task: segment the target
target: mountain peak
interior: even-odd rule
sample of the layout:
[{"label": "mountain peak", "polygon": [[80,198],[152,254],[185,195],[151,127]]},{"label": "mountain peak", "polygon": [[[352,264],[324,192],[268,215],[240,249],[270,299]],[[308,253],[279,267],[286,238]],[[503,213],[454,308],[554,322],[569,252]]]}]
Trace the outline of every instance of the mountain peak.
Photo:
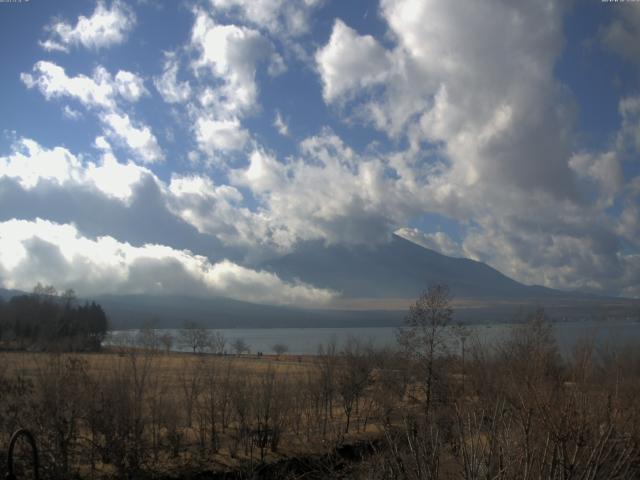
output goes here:
[{"label": "mountain peak", "polygon": [[323,247],[304,248],[280,258],[264,263],[262,267],[277,274],[288,281],[298,279],[318,287],[329,288],[339,291],[346,298],[414,298],[426,287],[435,283],[446,283],[456,298],[528,298],[560,293],[541,287],[529,287],[509,278],[486,264],[465,258],[449,257],[395,234],[388,243],[363,248],[334,245]]}]

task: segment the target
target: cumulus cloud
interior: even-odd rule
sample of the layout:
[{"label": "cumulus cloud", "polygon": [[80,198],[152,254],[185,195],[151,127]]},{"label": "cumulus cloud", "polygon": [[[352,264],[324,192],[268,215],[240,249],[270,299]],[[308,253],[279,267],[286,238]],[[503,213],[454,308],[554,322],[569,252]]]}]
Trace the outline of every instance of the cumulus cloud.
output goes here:
[{"label": "cumulus cloud", "polygon": [[628,247],[638,249],[640,248],[640,176],[636,176],[626,183],[619,197],[618,205],[620,212],[615,221],[615,233],[621,237]]},{"label": "cumulus cloud", "polygon": [[[116,220],[121,220],[140,237],[181,249],[181,239],[168,230],[178,229],[194,252],[237,249],[234,260],[263,249],[283,253],[310,239],[327,243],[376,244],[422,213],[434,212],[460,222],[463,237],[459,244],[442,232],[428,234],[404,228],[400,234],[447,254],[463,255],[487,262],[519,280],[559,287],[632,292],[637,284],[637,258],[625,252],[638,243],[638,192],[624,177],[625,162],[640,149],[640,104],[634,94],[620,100],[621,132],[601,151],[582,148],[573,129],[572,99],[568,90],[555,79],[554,69],[562,51],[564,3],[479,0],[462,8],[454,3],[431,0],[381,0],[379,14],[388,27],[384,40],[361,34],[341,20],[335,21],[326,39],[308,60],[320,77],[323,98],[333,114],[378,130],[387,139],[356,152],[329,128],[300,142],[298,151],[285,157],[260,145],[249,129],[248,117],[260,112],[258,70],[276,76],[285,64],[278,52],[284,42],[298,42],[309,25],[305,16],[318,2],[211,0],[212,11],[194,10],[194,23],[188,45],[165,58],[162,73],[154,79],[155,88],[167,103],[185,105],[185,109],[171,107],[173,115],[185,110],[193,140],[189,159],[229,155],[233,163],[215,166],[215,180],[203,173],[173,175],[168,182],[116,160],[111,146],[133,151],[142,162],[152,162],[164,156],[152,131],[125,108],[148,94],[143,79],[129,72],[110,73],[100,66],[90,75],[70,76],[52,62],[40,62],[21,78],[28,87],[40,90],[45,97],[73,99],[95,112],[105,128],[95,145],[103,157],[92,165],[103,173],[92,173],[91,162],[71,158],[61,147],[26,156],[36,158],[45,154],[54,159],[28,168],[13,160],[17,153],[1,158],[0,193],[7,202],[38,192],[39,208],[51,208],[44,199],[78,197],[95,207],[88,198],[108,198],[114,213],[108,224],[122,241],[130,241]],[[303,11],[300,31],[288,25],[289,8]],[[625,35],[633,35],[635,19],[615,17]],[[601,36],[609,47],[630,59],[633,52],[626,52],[602,30]],[[273,127],[287,135],[287,124],[277,109]],[[145,222],[146,235],[137,224],[153,206],[153,221]],[[100,228],[83,218],[78,230],[96,232]],[[108,177],[124,178],[107,194]],[[114,206],[130,202],[131,216]],[[179,75],[187,64],[194,78]],[[250,26],[221,24],[239,20]],[[74,220],[56,211],[56,219]]]},{"label": "cumulus cloud", "polygon": [[169,53],[166,58],[162,75],[154,79],[154,85],[166,103],[182,103],[188,100],[191,95],[191,87],[188,81],[179,81],[177,78],[179,65],[177,57],[175,53]]},{"label": "cumulus cloud", "polygon": [[58,98],[68,97],[77,100],[86,107],[114,110],[121,99],[131,102],[135,102],[148,93],[144,85],[144,80],[134,73],[124,70],[119,70],[114,77],[102,66],[97,66],[91,77],[81,74],[72,77],[68,76],[63,68],[51,62],[45,61],[38,61],[33,68],[33,73],[22,73],[20,77],[23,83],[29,88],[37,88],[47,100]]},{"label": "cumulus cloud", "polygon": [[102,293],[133,293],[217,295],[248,301],[278,304],[321,305],[333,299],[337,293],[328,290],[318,289],[303,283],[286,283],[272,273],[253,270],[226,260],[214,263],[187,250],[177,250],[163,245],[149,244],[137,247],[109,236],[94,239],[83,237],[73,225],[63,225],[39,219],[34,221],[12,220],[0,223],[0,265],[5,275],[5,286],[11,288],[30,289],[36,281],[74,289],[83,295]]},{"label": "cumulus cloud", "polygon": [[331,130],[324,130],[321,134],[302,141],[300,156],[282,162],[263,151],[253,151],[246,168],[233,170],[231,177],[232,181],[249,189],[260,202],[260,216],[268,221],[269,229],[265,239],[282,248],[288,248],[300,241],[321,239],[328,244],[338,243],[355,244],[378,243],[388,239],[391,231],[407,219],[408,207],[399,187],[400,181],[389,178],[386,174],[384,161],[376,157],[361,157],[348,147]]},{"label": "cumulus cloud", "polygon": [[282,116],[279,110],[277,110],[275,114],[273,125],[281,136],[288,136],[289,134],[289,130],[288,125]]},{"label": "cumulus cloud", "polygon": [[21,79],[28,88],[37,88],[47,100],[66,97],[79,101],[84,107],[97,110],[98,117],[103,123],[106,135],[114,139],[119,144],[130,150],[139,159],[146,164],[162,160],[164,155],[150,127],[139,121],[132,120],[121,108],[122,102],[132,103],[149,94],[141,77],[129,71],[119,70],[114,76],[101,66],[96,67],[91,78],[81,74],[73,77],[68,76],[63,68],[51,62],[41,61],[34,64],[33,73],[21,73]]},{"label": "cumulus cloud", "polygon": [[82,113],[78,111],[67,105],[66,104],[63,108],[63,116],[71,120],[77,120],[81,118],[82,117]]},{"label": "cumulus cloud", "polygon": [[287,36],[297,36],[307,33],[309,29],[310,13],[321,4],[323,0],[210,0],[213,8],[234,16],[243,21],[265,29],[273,34]]},{"label": "cumulus cloud", "polygon": [[619,112],[622,119],[622,125],[618,137],[618,148],[623,151],[640,154],[640,95],[624,97],[619,103]]},{"label": "cumulus cloud", "polygon": [[634,64],[640,67],[640,10],[637,5],[630,4],[628,5],[616,5],[614,12],[614,17],[611,22],[599,30],[599,37],[604,46]]},{"label": "cumulus cloud", "polygon": [[[0,157],[0,179],[4,177],[17,181],[20,186],[27,190],[33,190],[41,183],[54,184],[61,187],[69,187],[73,185],[91,186],[106,195],[126,202],[131,196],[133,186],[138,183],[144,175],[151,175],[151,171],[131,163],[125,164],[119,163],[111,153],[105,154],[99,163],[89,162],[84,163],[67,149],[63,147],[45,148],[33,140],[23,138],[16,142],[10,155]],[[105,141],[102,137],[98,142],[105,147]]]},{"label": "cumulus cloud", "polygon": [[135,102],[141,97],[149,94],[145,87],[142,78],[128,71],[118,71],[115,77],[115,87],[121,97],[131,102]]},{"label": "cumulus cloud", "polygon": [[[134,182],[137,166],[133,164],[119,164],[94,172],[100,189],[90,178],[80,182],[66,182],[61,185],[54,181],[42,180],[33,188],[23,188],[17,179],[5,176],[0,178],[0,220],[45,218],[60,224],[73,223],[84,236],[112,236],[135,245],[142,245],[146,243],[159,243],[178,249],[188,249],[212,260],[227,258],[237,261],[243,258],[243,252],[236,245],[225,246],[215,236],[204,234],[168,209],[171,198],[162,182],[153,175],[145,172]],[[91,170],[90,163],[84,169]],[[97,167],[103,166],[98,162]]]},{"label": "cumulus cloud", "polygon": [[13,148],[13,154],[5,157],[0,157],[0,177],[7,177],[17,179],[22,187],[29,189],[34,187],[42,180],[55,182],[61,185],[68,181],[73,181],[80,176],[81,165],[79,160],[66,149],[61,147],[56,147],[50,150],[44,149],[36,142],[30,139],[21,139]]},{"label": "cumulus cloud", "polygon": [[617,195],[624,184],[624,175],[616,153],[613,150],[602,154],[582,153],[573,155],[569,161],[569,166],[579,174],[579,175],[592,181],[596,184],[599,190],[594,197],[596,201],[604,201],[607,206],[611,206]]},{"label": "cumulus cloud", "polygon": [[391,57],[378,43],[371,35],[361,36],[354,30],[347,26],[340,20],[335,20],[331,36],[327,44],[317,51],[315,58],[323,85],[323,98],[328,102],[335,101],[346,95],[381,83],[388,79],[391,69]]},{"label": "cumulus cloud", "polygon": [[631,287],[638,289],[639,281],[637,255],[621,252],[620,241],[611,225],[611,220],[601,215],[595,219],[577,218],[560,226],[549,220],[546,225],[541,222],[531,222],[527,219],[494,219],[492,223],[484,222],[482,230],[472,230],[465,238],[463,248],[469,257],[486,261],[500,270],[525,283],[546,285],[561,288],[612,294],[629,294]]},{"label": "cumulus cloud", "polygon": [[[406,132],[415,149],[419,149],[422,142],[443,146],[441,158],[451,166],[448,183],[462,187],[486,185],[491,190],[495,183],[512,185],[523,191],[541,189],[558,196],[572,195],[575,191],[567,161],[571,152],[568,129],[571,124],[562,91],[553,79],[553,66],[560,53],[562,42],[562,9],[559,4],[549,8],[540,4],[510,4],[489,0],[461,9],[448,2],[405,0],[383,0],[381,10],[398,44],[393,50],[384,50],[372,37],[359,35],[341,22],[336,22],[330,40],[316,54],[324,89],[325,100],[329,102],[344,96],[361,94],[364,87],[381,84],[381,93],[374,98],[364,97],[358,108],[367,114],[364,118],[385,133],[395,136]],[[524,25],[546,26],[528,29]]]},{"label": "cumulus cloud", "polygon": [[[80,102],[86,107],[95,107],[111,109],[115,108],[117,98],[119,91],[112,76],[107,70],[100,66],[95,69],[91,78],[81,74],[74,77],[69,77],[63,68],[51,62],[45,61],[38,61],[33,68],[33,73],[21,73],[20,78],[28,88],[37,88],[47,100],[54,98],[70,97]],[[119,74],[125,73],[134,76],[129,72],[120,72]]]},{"label": "cumulus cloud", "polygon": [[211,155],[219,151],[225,152],[237,150],[242,150],[249,139],[249,134],[247,130],[241,127],[240,121],[236,118],[224,120],[217,120],[208,116],[204,115],[197,118],[194,128],[197,142],[201,151],[205,152]]},{"label": "cumulus cloud", "polygon": [[[574,151],[572,99],[554,77],[554,67],[562,49],[564,3],[513,3],[485,0],[460,8],[456,3],[418,0],[381,0],[380,13],[388,25],[392,47],[384,47],[370,36],[362,35],[338,20],[326,44],[318,49],[315,56],[326,104],[349,102],[356,119],[378,129],[392,140],[406,139],[409,149],[391,153],[383,164],[395,182],[386,181],[385,195],[396,199],[396,218],[432,211],[469,225],[459,249],[440,234],[416,234],[430,247],[487,262],[518,280],[558,287],[604,290],[610,284],[612,293],[618,293],[631,278],[630,260],[622,251],[615,229],[634,230],[629,220],[623,226],[609,209],[625,190],[620,147],[614,146],[604,151]],[[619,105],[623,126],[617,143],[634,146],[637,121],[635,101],[630,97]],[[632,217],[633,202],[627,199],[625,218]]]},{"label": "cumulus cloud", "polygon": [[111,6],[107,7],[104,1],[99,1],[90,17],[79,16],[74,26],[65,21],[55,21],[46,28],[49,34],[46,40],[40,42],[41,46],[46,50],[50,51],[54,50],[68,52],[71,47],[82,47],[95,50],[112,46],[124,42],[135,24],[135,14],[125,3],[116,0],[112,2]]},{"label": "cumulus cloud", "polygon": [[249,260],[259,258],[265,254],[271,253],[279,247],[270,242],[270,227],[266,218],[258,213],[250,211],[244,204],[244,197],[236,187],[225,185],[215,185],[210,178],[199,175],[183,176],[173,175],[168,187],[169,195],[168,208],[180,218],[197,229],[201,233],[213,236],[221,241],[227,248],[233,246],[242,248],[244,252],[244,258]]},{"label": "cumulus cloud", "polygon": [[223,83],[217,89],[218,107],[229,114],[237,115],[251,110],[255,107],[258,89],[255,78],[257,66],[262,62],[279,63],[281,60],[270,41],[263,36],[256,30],[242,26],[217,24],[210,15],[202,11],[198,11],[196,17],[192,32],[191,43],[194,49],[199,52],[199,57],[191,64],[196,71],[206,71]]},{"label": "cumulus cloud", "polygon": [[105,137],[97,137],[94,146],[102,152],[97,161],[75,155],[64,147],[47,148],[30,139],[17,140],[8,155],[0,157],[0,220],[16,218],[31,219],[42,217],[61,223],[73,223],[86,235],[115,235],[125,241],[136,243],[160,243],[177,248],[186,248],[213,259],[222,256],[238,260],[251,256],[258,258],[275,247],[264,244],[269,228],[265,218],[245,207],[243,195],[234,187],[227,185],[215,185],[208,177],[201,175],[173,175],[168,185],[148,169],[132,162],[124,163],[118,161]]},{"label": "cumulus cloud", "polygon": [[200,151],[208,157],[217,157],[221,153],[242,150],[249,138],[249,133],[241,124],[241,120],[246,116],[256,111],[258,104],[258,86],[256,80],[256,73],[259,65],[266,65],[269,74],[277,75],[284,70],[284,63],[273,44],[257,30],[243,26],[218,24],[207,11],[196,10],[194,24],[191,37],[190,47],[197,55],[191,64],[196,76],[214,79],[198,93],[199,104],[190,104],[190,114],[193,124],[192,128]]},{"label": "cumulus cloud", "polygon": [[151,163],[163,160],[164,156],[155,136],[153,134],[148,126],[141,124],[134,124],[127,114],[120,114],[111,112],[101,115],[101,119],[107,128],[107,134],[117,141],[122,143],[144,163]]},{"label": "cumulus cloud", "polygon": [[465,256],[460,245],[448,235],[444,232],[427,233],[415,228],[404,227],[393,232],[403,238],[426,248],[431,249],[448,256],[459,257],[463,257]]}]

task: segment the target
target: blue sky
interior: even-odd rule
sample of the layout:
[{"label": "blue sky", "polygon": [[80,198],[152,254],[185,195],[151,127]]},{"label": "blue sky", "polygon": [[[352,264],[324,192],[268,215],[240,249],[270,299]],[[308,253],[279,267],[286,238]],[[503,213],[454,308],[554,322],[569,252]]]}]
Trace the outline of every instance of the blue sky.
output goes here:
[{"label": "blue sky", "polygon": [[37,280],[89,294],[112,292],[199,293],[263,302],[308,305],[325,304],[340,295],[302,282],[288,283],[260,269],[262,261],[294,251],[306,242],[357,247],[387,242],[393,232],[442,253],[482,260],[523,283],[638,297],[640,293],[640,167],[640,3],[477,0],[472,4],[426,0],[337,1],[321,0],[248,0],[55,2],[32,0],[0,4],[0,89],[0,282],[8,287],[29,289]]}]

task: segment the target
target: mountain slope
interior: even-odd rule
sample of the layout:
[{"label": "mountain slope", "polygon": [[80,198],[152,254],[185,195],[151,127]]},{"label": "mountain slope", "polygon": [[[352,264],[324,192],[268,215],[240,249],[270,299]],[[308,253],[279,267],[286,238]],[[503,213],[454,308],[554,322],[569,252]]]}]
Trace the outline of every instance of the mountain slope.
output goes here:
[{"label": "mountain slope", "polygon": [[3,300],[7,301],[14,296],[25,294],[26,293],[18,290],[0,288],[0,298],[5,299]]},{"label": "mountain slope", "polygon": [[468,259],[448,257],[394,235],[389,243],[373,248],[352,248],[341,246],[324,247],[320,245],[310,245],[292,254],[264,263],[262,267],[277,274],[287,280],[299,279],[318,287],[329,288],[339,291],[346,297],[355,298],[363,297],[414,298],[429,285],[435,283],[447,283],[456,298],[483,298],[502,299],[551,297],[570,294],[538,286],[526,286],[509,278],[486,264]]}]

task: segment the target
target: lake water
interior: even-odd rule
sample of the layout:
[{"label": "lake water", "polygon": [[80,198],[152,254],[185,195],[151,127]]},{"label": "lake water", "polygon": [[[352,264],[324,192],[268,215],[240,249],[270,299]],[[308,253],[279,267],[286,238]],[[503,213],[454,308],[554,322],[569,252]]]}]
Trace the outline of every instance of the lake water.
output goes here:
[{"label": "lake water", "polygon": [[[362,341],[369,341],[378,347],[396,345],[396,327],[365,327],[363,328],[284,328],[262,329],[216,329],[225,336],[228,344],[241,337],[251,348],[251,352],[273,353],[273,345],[277,343],[286,344],[289,354],[316,354],[319,346],[335,340],[340,347],[350,336]],[[553,331],[561,351],[565,354],[571,352],[578,339],[592,336],[598,345],[624,346],[631,345],[640,345],[640,322],[632,320],[613,320],[607,321],[559,322],[552,324]],[[481,343],[488,346],[497,344],[508,336],[513,328],[513,324],[487,324],[485,325],[471,325],[467,327],[471,336],[475,336]],[[159,334],[168,333],[177,339],[180,330],[157,330]],[[188,350],[188,348],[182,347],[174,341],[174,350]],[[128,331],[128,335],[135,335],[136,331]],[[112,332],[116,337],[124,332]],[[112,341],[108,338],[104,343],[108,344]]]}]

